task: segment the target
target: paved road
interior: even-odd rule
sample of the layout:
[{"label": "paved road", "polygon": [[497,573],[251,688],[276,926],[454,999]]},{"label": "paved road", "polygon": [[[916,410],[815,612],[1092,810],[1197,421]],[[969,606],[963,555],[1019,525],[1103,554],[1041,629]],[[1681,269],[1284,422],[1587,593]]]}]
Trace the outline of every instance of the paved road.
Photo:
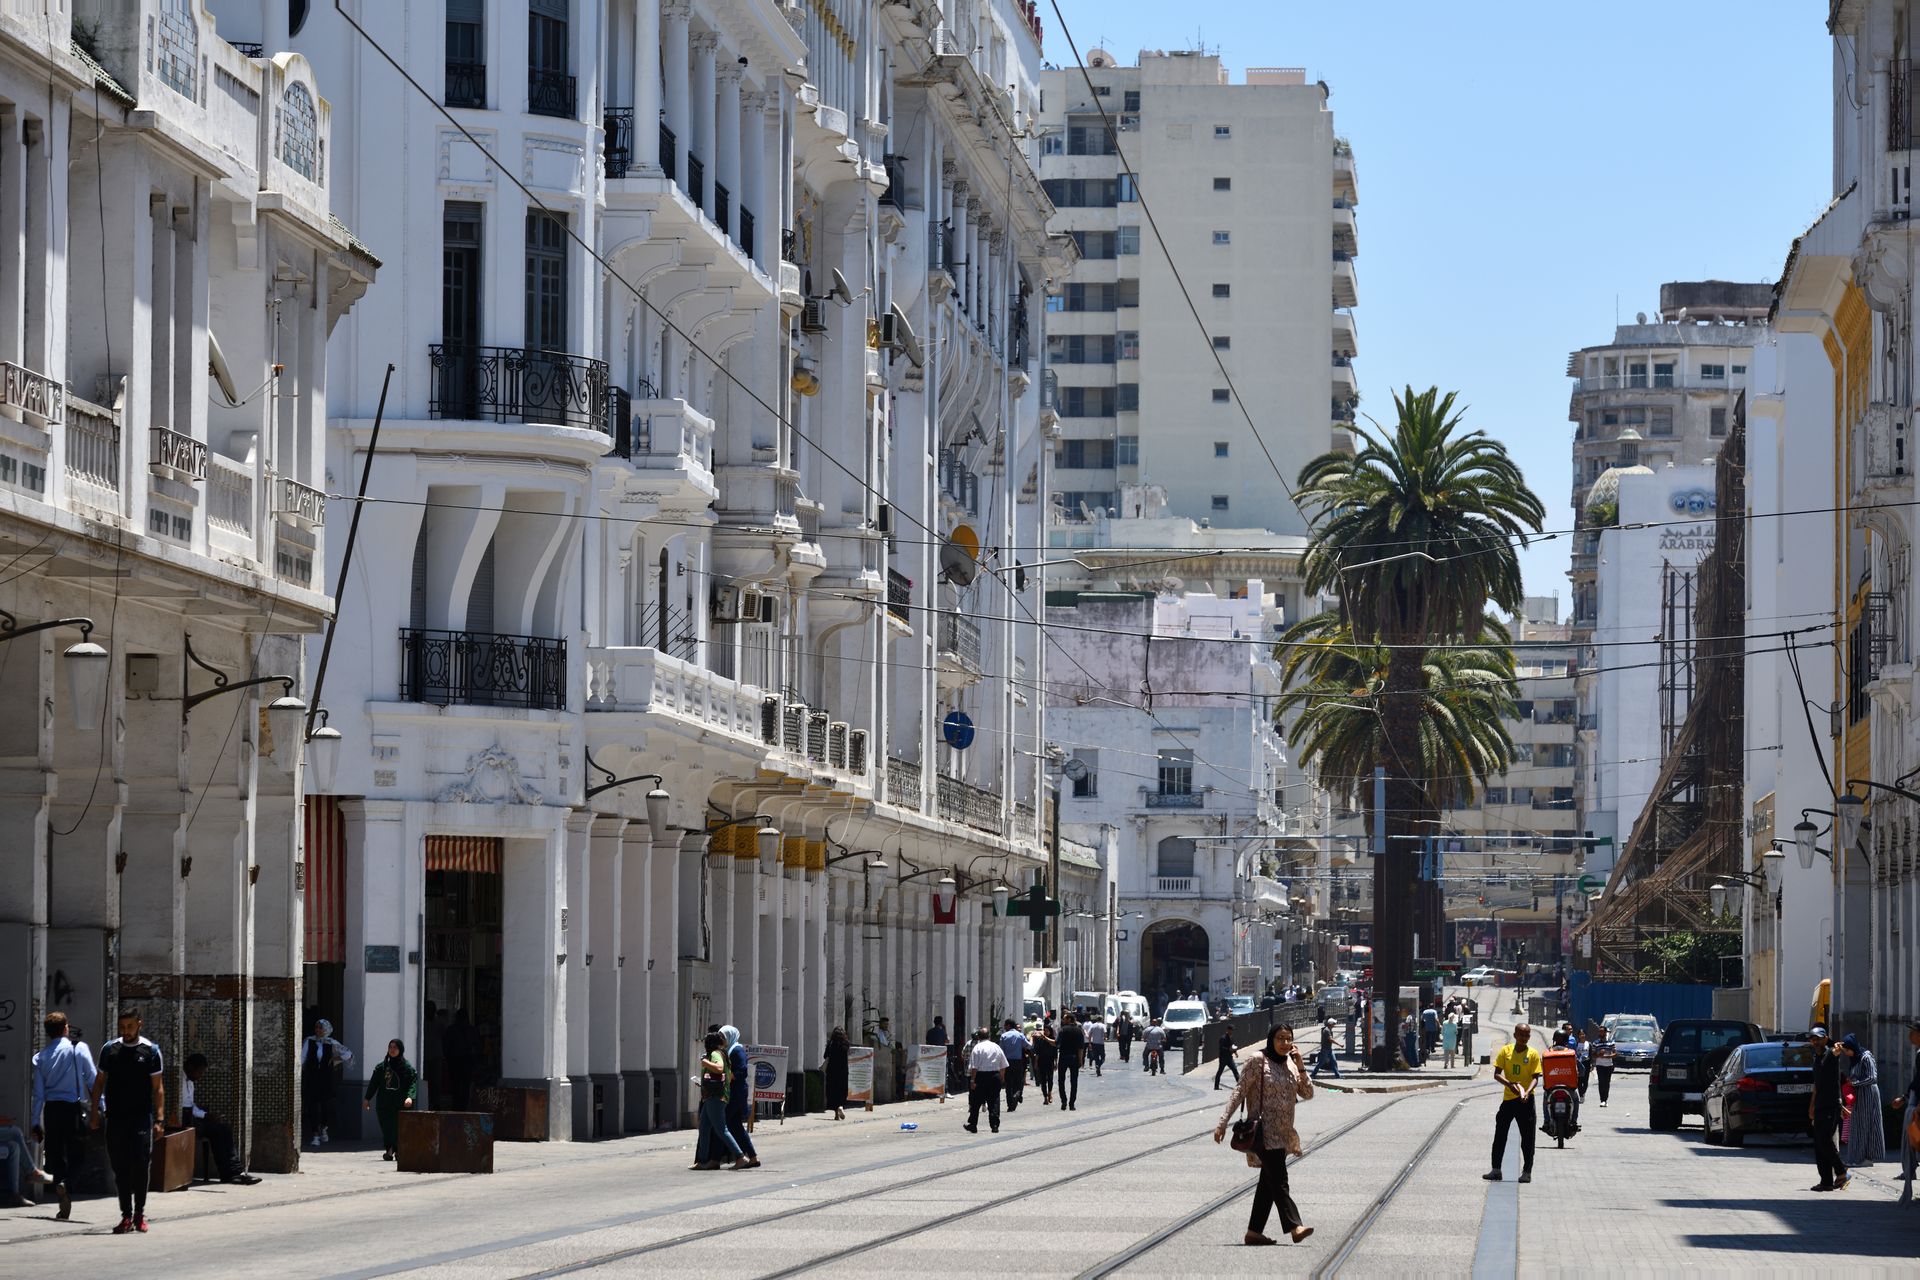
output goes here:
[{"label": "paved road", "polygon": [[835,1121],[813,1118],[761,1128],[762,1170],[689,1173],[691,1135],[665,1135],[592,1145],[501,1146],[496,1175],[478,1178],[401,1176],[375,1154],[329,1149],[307,1157],[308,1172],[246,1188],[207,1187],[153,1199],[150,1236],[112,1238],[113,1204],[83,1201],[72,1224],[55,1224],[45,1209],[0,1211],[0,1253],[6,1274],[93,1273],[136,1256],[145,1275],[330,1277],[420,1273],[464,1277],[522,1277],[582,1267],[603,1274],[913,1273],[966,1256],[970,1270],[992,1274],[1220,1275],[1257,1266],[1361,1276],[1703,1271],[1920,1270],[1920,1210],[1896,1207],[1892,1165],[1871,1171],[1844,1195],[1815,1195],[1807,1146],[1706,1147],[1694,1125],[1676,1135],[1647,1131],[1644,1074],[1620,1074],[1611,1108],[1587,1107],[1587,1128],[1563,1151],[1542,1145],[1531,1186],[1483,1183],[1496,1090],[1486,1075],[1407,1093],[1322,1092],[1298,1113],[1308,1153],[1291,1171],[1296,1200],[1317,1234],[1305,1243],[1251,1256],[1240,1247],[1253,1171],[1207,1136],[1224,1098],[1204,1075],[1150,1078],[1118,1065],[1103,1078],[1084,1077],[1078,1111],[1041,1108],[1034,1093],[997,1136],[964,1134],[962,1105],[918,1102]]}]

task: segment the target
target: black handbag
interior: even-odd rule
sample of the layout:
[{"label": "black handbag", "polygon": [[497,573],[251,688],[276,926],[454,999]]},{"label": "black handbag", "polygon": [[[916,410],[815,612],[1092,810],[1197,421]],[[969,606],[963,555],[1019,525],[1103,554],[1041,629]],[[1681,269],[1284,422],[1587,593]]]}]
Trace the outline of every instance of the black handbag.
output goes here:
[{"label": "black handbag", "polygon": [[1232,1150],[1244,1153],[1256,1153],[1261,1149],[1260,1144],[1259,1121],[1255,1118],[1244,1118],[1234,1122],[1231,1129],[1230,1146]]}]

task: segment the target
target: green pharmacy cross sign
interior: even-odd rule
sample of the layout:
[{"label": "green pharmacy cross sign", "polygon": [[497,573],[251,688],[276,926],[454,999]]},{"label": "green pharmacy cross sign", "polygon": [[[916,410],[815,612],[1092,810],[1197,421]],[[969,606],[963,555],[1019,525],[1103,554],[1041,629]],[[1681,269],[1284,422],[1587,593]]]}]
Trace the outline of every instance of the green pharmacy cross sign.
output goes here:
[{"label": "green pharmacy cross sign", "polygon": [[1028,917],[1031,931],[1035,933],[1045,933],[1050,918],[1061,914],[1061,902],[1048,897],[1044,881],[1037,881],[1029,891],[1010,900],[1006,908],[1008,915]]}]

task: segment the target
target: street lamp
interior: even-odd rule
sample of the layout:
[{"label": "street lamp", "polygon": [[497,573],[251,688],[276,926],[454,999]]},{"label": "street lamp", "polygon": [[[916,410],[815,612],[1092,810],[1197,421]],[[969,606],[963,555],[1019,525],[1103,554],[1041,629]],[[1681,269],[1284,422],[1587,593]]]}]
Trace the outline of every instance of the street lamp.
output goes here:
[{"label": "street lamp", "polygon": [[90,640],[94,622],[89,618],[64,618],[21,626],[13,613],[0,609],[0,643],[58,627],[75,626],[82,630],[83,640],[63,651],[68,687],[68,699],[73,725],[80,730],[99,727],[108,685],[109,663],[106,649]]},{"label": "street lamp", "polygon": [[328,794],[332,791],[343,734],[327,725],[328,713],[323,707],[316,712],[319,725],[307,737],[307,755],[313,786],[308,789],[319,794]]}]

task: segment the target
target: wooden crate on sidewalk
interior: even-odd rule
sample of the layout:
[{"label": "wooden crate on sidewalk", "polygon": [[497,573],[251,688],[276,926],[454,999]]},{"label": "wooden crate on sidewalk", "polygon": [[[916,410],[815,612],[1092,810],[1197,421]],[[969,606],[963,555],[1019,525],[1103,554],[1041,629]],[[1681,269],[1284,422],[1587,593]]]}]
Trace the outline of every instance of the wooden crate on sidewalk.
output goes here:
[{"label": "wooden crate on sidewalk", "polygon": [[399,1114],[396,1168],[403,1172],[432,1173],[493,1173],[494,1117],[485,1112],[422,1111],[404,1110]]},{"label": "wooden crate on sidewalk", "polygon": [[197,1132],[190,1128],[180,1128],[169,1131],[154,1143],[150,1171],[149,1193],[168,1192],[184,1189],[192,1183],[196,1156]]}]

